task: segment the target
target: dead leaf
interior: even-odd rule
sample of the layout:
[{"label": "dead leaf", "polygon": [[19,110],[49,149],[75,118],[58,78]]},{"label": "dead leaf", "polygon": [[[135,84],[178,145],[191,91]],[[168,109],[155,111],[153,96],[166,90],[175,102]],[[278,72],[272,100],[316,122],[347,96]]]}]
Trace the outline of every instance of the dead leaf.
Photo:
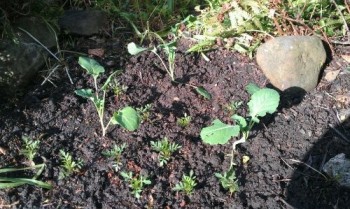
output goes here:
[{"label": "dead leaf", "polygon": [[103,57],[105,52],[103,48],[98,48],[96,49],[88,49],[88,54],[91,55],[97,56],[99,57]]},{"label": "dead leaf", "polygon": [[334,71],[330,71],[326,72],[325,79],[329,82],[331,82],[335,80],[338,75],[340,71],[341,70],[338,70]]},{"label": "dead leaf", "polygon": [[342,58],[349,63],[350,63],[350,55],[341,55]]}]

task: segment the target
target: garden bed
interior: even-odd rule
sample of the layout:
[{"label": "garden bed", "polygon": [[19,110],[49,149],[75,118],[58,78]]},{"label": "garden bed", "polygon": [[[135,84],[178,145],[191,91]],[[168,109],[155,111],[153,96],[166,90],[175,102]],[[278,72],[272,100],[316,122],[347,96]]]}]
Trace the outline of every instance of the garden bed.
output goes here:
[{"label": "garden bed", "polygon": [[[64,71],[57,71],[51,79],[55,83],[56,87],[48,82],[41,87],[42,79],[38,77],[28,92],[18,100],[2,104],[0,127],[1,140],[0,167],[23,167],[24,157],[19,154],[23,143],[20,137],[27,136],[33,139],[40,139],[40,147],[34,161],[38,163],[45,163],[46,167],[39,179],[54,185],[51,190],[25,185],[17,188],[0,190],[0,207],[11,208],[270,208],[349,208],[350,191],[340,187],[330,178],[325,179],[321,174],[308,167],[309,166],[319,171],[323,162],[341,152],[350,155],[350,146],[328,126],[331,125],[344,134],[349,136],[349,121],[339,124],[337,113],[343,109],[349,108],[349,102],[336,98],[349,93],[350,73],[346,69],[347,63],[339,57],[343,52],[339,48],[327,64],[318,88],[306,94],[302,98],[283,94],[277,113],[265,117],[262,122],[254,127],[248,142],[238,146],[236,158],[236,172],[239,190],[231,195],[228,191],[224,190],[214,174],[228,170],[230,161],[226,154],[231,152],[231,144],[215,146],[204,144],[201,140],[199,134],[202,128],[209,125],[216,117],[229,124],[232,113],[231,102],[243,101],[237,112],[242,115],[246,115],[247,104],[250,95],[244,89],[251,81],[262,87],[270,85],[253,60],[225,49],[220,49],[206,53],[211,62],[207,62],[201,55],[184,53],[186,46],[179,44],[176,56],[175,78],[179,83],[172,82],[155,55],[149,52],[133,57],[127,56],[126,43],[111,40],[102,45],[89,41],[84,41],[82,51],[92,48],[104,48],[106,53],[103,59],[95,58],[106,70],[103,80],[116,69],[122,69],[123,73],[115,78],[120,85],[128,87],[125,92],[117,95],[109,90],[106,102],[106,113],[110,115],[116,110],[126,106],[137,108],[150,104],[151,108],[147,117],[136,131],[130,132],[118,126],[111,126],[105,137],[101,137],[101,129],[96,111],[92,103],[73,94],[76,89],[93,86],[93,81],[78,64],[76,57],[69,62],[72,85]],[[151,147],[151,142],[163,139],[165,137],[182,147],[172,155],[167,164],[160,168],[157,154]],[[58,154],[61,149],[72,154],[74,159],[80,158],[84,163],[80,171],[63,179],[59,179],[61,161]],[[132,194],[128,184],[120,174],[121,170],[148,177],[152,184],[146,186],[138,199]],[[197,183],[191,196],[172,190],[185,173],[187,176],[192,169]],[[121,156],[121,168],[116,172],[112,161],[101,153],[124,142],[127,146]],[[180,83],[202,86],[213,96],[211,100],[206,99],[189,86]],[[323,78],[327,71],[341,71],[336,79],[330,82]],[[191,117],[190,123],[184,127],[179,126],[177,120],[186,114]],[[250,156],[248,163],[242,163],[242,156]],[[30,171],[16,176],[33,175]]]}]

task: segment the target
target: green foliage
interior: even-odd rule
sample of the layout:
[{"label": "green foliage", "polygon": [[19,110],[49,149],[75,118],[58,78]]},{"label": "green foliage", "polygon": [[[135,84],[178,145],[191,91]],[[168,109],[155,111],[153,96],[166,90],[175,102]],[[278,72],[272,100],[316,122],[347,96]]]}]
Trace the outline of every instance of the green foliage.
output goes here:
[{"label": "green foliage", "polygon": [[228,172],[224,172],[223,174],[217,173],[214,174],[219,180],[223,188],[227,190],[232,194],[238,191],[239,189],[239,188],[236,177],[234,167],[230,168]]},{"label": "green foliage", "polygon": [[193,192],[195,186],[197,185],[196,180],[196,176],[193,175],[193,171],[191,170],[189,174],[189,176],[183,174],[182,181],[175,185],[175,187],[171,190],[176,191],[181,191],[185,193],[187,195],[191,195]]},{"label": "green foliage", "polygon": [[142,122],[148,121],[151,113],[152,105],[153,104],[146,104],[146,105],[142,107],[136,108],[136,110],[139,115]]},{"label": "green foliage", "polygon": [[241,101],[232,101],[231,103],[225,106],[226,111],[227,111],[232,114],[236,113],[236,112],[240,106],[241,106],[243,102]]},{"label": "green foliage", "polygon": [[199,86],[200,87],[195,87],[196,92],[201,95],[206,99],[209,99],[209,101],[212,97],[210,93],[203,87]]},{"label": "green foliage", "polygon": [[0,174],[3,173],[8,173],[21,171],[28,170],[33,170],[37,169],[37,171],[33,178],[21,178],[1,177],[0,175],[0,189],[4,189],[13,188],[27,184],[47,189],[51,189],[53,185],[37,180],[36,180],[41,174],[45,168],[45,164],[40,164],[32,166],[23,168],[1,168],[0,170]]},{"label": "green foliage", "polygon": [[[116,71],[109,76],[101,88],[98,88],[97,82],[97,78],[99,77],[101,73],[105,72],[104,68],[96,61],[92,59],[85,57],[79,57],[79,63],[87,72],[87,73],[93,77],[94,83],[95,92],[91,89],[80,89],[75,91],[76,94],[84,98],[88,99],[92,101],[97,111],[102,131],[102,136],[105,136],[107,130],[110,124],[118,124],[130,131],[134,131],[138,128],[140,121],[137,111],[130,107],[126,107],[114,113],[107,124],[105,125],[104,119],[105,103],[105,99],[108,88],[112,78],[115,74],[121,71]],[[102,97],[100,93],[100,92],[102,92]]]},{"label": "green foliage", "polygon": [[63,150],[60,150],[59,153],[59,157],[62,162],[61,167],[60,173],[59,175],[59,179],[63,179],[71,175],[75,172],[78,172],[81,168],[83,165],[83,161],[79,159],[76,161],[74,161],[71,154],[67,153]]},{"label": "green foliage", "polygon": [[24,145],[20,152],[21,152],[22,155],[25,156],[31,165],[35,165],[35,163],[33,161],[34,158],[37,153],[37,152],[39,148],[40,141],[36,140],[33,140],[28,137],[24,136],[23,135],[22,139],[24,143]]},{"label": "green foliage", "polygon": [[119,171],[122,164],[121,163],[121,155],[124,150],[126,146],[126,145],[124,142],[123,144],[119,146],[120,145],[114,145],[114,147],[112,149],[102,152],[103,155],[110,158],[113,158],[114,162],[113,165],[112,165],[116,172],[118,172]]},{"label": "green foliage", "polygon": [[259,117],[264,117],[268,113],[272,114],[276,111],[279,104],[280,97],[277,91],[267,88],[263,88],[258,90],[252,85],[248,85],[248,90],[252,93],[251,99],[248,103],[249,111],[249,117],[245,118],[239,115],[235,114],[230,117],[235,121],[235,125],[226,124],[217,119],[214,120],[211,126],[206,127],[202,129],[200,135],[203,141],[204,142],[211,145],[225,144],[233,137],[238,136],[240,132],[242,136],[241,139],[234,142],[233,145],[231,157],[231,165],[233,165],[233,153],[235,149],[237,144],[244,143],[248,139],[250,130],[251,130],[255,123],[259,123]]},{"label": "green foliage", "polygon": [[187,115],[187,113],[185,113],[183,117],[177,119],[177,123],[180,127],[184,128],[188,126],[190,124],[191,120],[191,116]]},{"label": "green foliage", "polygon": [[166,137],[163,140],[155,142],[153,141],[151,141],[151,145],[152,149],[158,152],[159,152],[158,158],[161,167],[166,164],[169,160],[172,154],[173,153],[182,147],[175,143],[170,143]]},{"label": "green foliage", "polygon": [[131,194],[132,193],[135,197],[135,198],[139,199],[141,197],[141,193],[145,185],[150,185],[151,183],[151,181],[150,180],[146,178],[141,175],[133,177],[133,173],[132,172],[126,173],[128,172],[121,172],[121,176],[123,177],[125,181],[129,183],[129,186],[132,190]]},{"label": "green foliage", "polygon": [[345,36],[349,31],[347,23],[350,19],[350,15],[344,1],[334,0],[290,0],[280,1],[258,0],[207,0],[208,8],[196,7],[196,11],[200,13],[196,18],[186,18],[183,22],[190,33],[185,34],[192,34],[191,38],[197,41],[197,44],[191,47],[188,52],[203,52],[215,48],[217,44],[241,53],[248,54],[251,58],[254,51],[267,36],[300,35],[306,35],[311,34],[322,35],[326,34],[329,37]]}]

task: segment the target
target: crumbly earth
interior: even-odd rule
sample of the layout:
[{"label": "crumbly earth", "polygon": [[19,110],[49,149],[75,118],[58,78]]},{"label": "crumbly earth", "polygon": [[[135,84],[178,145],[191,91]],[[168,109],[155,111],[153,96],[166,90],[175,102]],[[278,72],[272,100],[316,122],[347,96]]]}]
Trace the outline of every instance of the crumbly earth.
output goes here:
[{"label": "crumbly earth", "polygon": [[[339,153],[345,153],[350,158],[350,145],[335,130],[350,138],[350,122],[342,117],[341,113],[349,109],[350,74],[347,70],[348,64],[339,56],[346,53],[346,49],[338,49],[325,66],[320,83],[313,92],[293,94],[282,93],[281,104],[276,114],[266,116],[261,123],[255,126],[247,143],[239,145],[235,160],[237,164],[236,173],[240,190],[232,195],[222,188],[214,173],[226,171],[229,166],[231,145],[211,146],[203,143],[199,136],[200,130],[217,118],[228,123],[233,112],[227,106],[233,101],[242,101],[243,105],[236,111],[245,116],[249,97],[245,89],[246,84],[253,82],[262,87],[270,85],[253,60],[225,49],[220,49],[206,53],[210,61],[206,61],[201,55],[185,53],[186,43],[181,42],[176,55],[176,82],[172,82],[155,55],[148,53],[133,57],[127,55],[125,42],[112,39],[100,44],[91,40],[82,40],[80,44],[83,53],[92,48],[102,48],[106,50],[103,58],[94,57],[106,68],[107,73],[101,78],[100,84],[106,79],[107,75],[117,69],[122,69],[123,73],[116,77],[116,82],[129,88],[122,94],[116,96],[111,90],[107,95],[106,114],[110,116],[113,111],[126,106],[141,107],[151,103],[150,115],[135,132],[129,132],[118,126],[112,126],[105,137],[101,137],[101,131],[97,114],[92,103],[75,95],[74,90],[93,86],[93,81],[77,63],[77,58],[68,59],[69,72],[73,85],[64,70],[58,70],[50,79],[54,85],[49,82],[41,86],[42,77],[38,76],[25,95],[14,101],[2,101],[0,117],[0,167],[23,167],[24,157],[20,155],[23,135],[40,140],[40,148],[34,161],[38,163],[45,162],[46,168],[38,179],[53,184],[53,189],[49,190],[27,185],[16,188],[0,190],[0,208],[236,208],[259,209],[300,208],[304,209],[337,208],[341,209],[350,208],[350,189],[340,188],[333,179],[321,173],[321,167],[327,160]],[[165,138],[182,146],[164,167],[159,166],[157,153],[151,149],[150,142]],[[61,148],[70,153],[76,159],[81,158],[85,164],[80,171],[62,180],[58,179],[61,162],[58,155]],[[119,171],[132,171],[134,174],[146,176],[153,182],[145,187],[139,199],[135,199]],[[181,179],[183,174],[189,174],[193,170],[197,183],[193,193],[188,195],[171,190]],[[117,173],[112,166],[113,161],[100,154],[114,145],[128,144],[121,158],[121,168]],[[197,94],[191,85],[202,86],[211,93],[212,99],[208,100]],[[176,121],[185,114],[191,116],[191,123],[186,127],[180,127]],[[325,79],[327,73],[340,71],[335,80]],[[15,176],[32,176],[32,172],[21,172]],[[251,157],[248,163],[242,164],[243,155]]]}]

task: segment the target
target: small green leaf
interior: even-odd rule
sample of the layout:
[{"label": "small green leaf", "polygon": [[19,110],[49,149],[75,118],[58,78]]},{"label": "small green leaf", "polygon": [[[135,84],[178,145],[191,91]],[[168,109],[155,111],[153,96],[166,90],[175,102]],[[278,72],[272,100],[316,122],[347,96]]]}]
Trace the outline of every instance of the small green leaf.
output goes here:
[{"label": "small green leaf", "polygon": [[80,96],[87,99],[92,99],[94,96],[92,90],[93,89],[78,89],[80,90],[76,90],[75,93],[76,94],[79,96]]},{"label": "small green leaf", "polygon": [[246,91],[251,95],[252,95],[259,90],[260,90],[260,87],[253,83],[249,83],[246,87]]},{"label": "small green leaf", "polygon": [[132,42],[130,43],[129,43],[127,47],[128,51],[131,55],[136,55],[140,53],[151,49],[147,48],[145,48],[138,46],[133,42]]},{"label": "small green leaf", "polygon": [[234,126],[223,123],[220,120],[216,119],[211,126],[203,128],[201,131],[200,135],[202,139],[204,142],[212,145],[223,144],[227,143],[231,138],[232,137],[238,136],[240,129],[241,128],[237,125]]},{"label": "small green leaf", "polygon": [[211,95],[204,87],[200,86],[201,87],[197,87],[195,88],[198,94],[202,95],[203,97],[207,99],[211,99],[212,97]]},{"label": "small green leaf", "polygon": [[267,88],[263,88],[253,94],[250,101],[248,103],[249,111],[249,115],[253,118],[262,117],[266,115],[268,113],[272,114],[276,111],[279,104],[280,96],[276,90],[271,89]]},{"label": "small green leaf", "polygon": [[139,127],[140,121],[139,116],[136,110],[131,107],[126,107],[121,110],[115,113],[114,113],[113,117],[111,121],[114,124],[118,124],[130,131],[134,131]]},{"label": "small green leaf", "polygon": [[87,70],[88,73],[96,78],[100,75],[99,74],[104,72],[105,71],[103,66],[100,65],[96,60],[86,57],[79,57],[79,61],[78,62],[81,67]]},{"label": "small green leaf", "polygon": [[231,117],[231,118],[236,121],[236,122],[240,127],[241,130],[244,130],[247,126],[247,122],[245,118],[236,114]]}]

